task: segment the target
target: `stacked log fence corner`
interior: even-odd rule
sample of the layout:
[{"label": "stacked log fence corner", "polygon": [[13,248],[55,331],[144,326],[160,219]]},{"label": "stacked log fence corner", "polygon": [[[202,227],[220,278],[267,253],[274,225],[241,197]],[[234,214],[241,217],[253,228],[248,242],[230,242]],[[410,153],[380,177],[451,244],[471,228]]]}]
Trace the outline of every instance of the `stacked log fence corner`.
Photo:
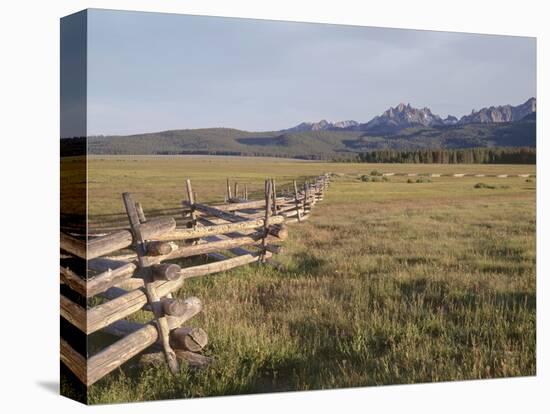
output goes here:
[{"label": "stacked log fence corner", "polygon": [[[162,356],[172,373],[177,374],[180,360],[196,367],[206,367],[213,361],[212,357],[201,354],[208,351],[208,335],[202,328],[183,326],[186,322],[201,312],[203,305],[200,299],[195,297],[184,298],[174,294],[184,286],[186,279],[211,275],[247,265],[264,263],[278,267],[272,257],[281,251],[281,245],[292,231],[299,231],[299,227],[287,227],[288,223],[301,222],[307,219],[316,203],[322,200],[329,185],[329,174],[305,180],[301,191],[296,179],[286,186],[278,184],[278,195],[275,180],[271,178],[265,179],[263,197],[255,200],[249,200],[249,185],[227,179],[223,204],[207,204],[198,202],[190,180],[185,180],[185,190],[180,213],[173,216],[146,215],[147,206],[133,199],[132,193],[124,193],[122,197],[127,217],[125,226],[97,236],[62,231],[60,240],[61,254],[60,279],[61,290],[60,311],[62,319],[86,341],[98,332],[113,336],[116,340],[111,344],[90,355],[69,338],[61,338],[61,361],[84,384],[90,386],[138,355],[143,361]],[[150,315],[147,323],[137,323],[131,318],[138,310]]]}]

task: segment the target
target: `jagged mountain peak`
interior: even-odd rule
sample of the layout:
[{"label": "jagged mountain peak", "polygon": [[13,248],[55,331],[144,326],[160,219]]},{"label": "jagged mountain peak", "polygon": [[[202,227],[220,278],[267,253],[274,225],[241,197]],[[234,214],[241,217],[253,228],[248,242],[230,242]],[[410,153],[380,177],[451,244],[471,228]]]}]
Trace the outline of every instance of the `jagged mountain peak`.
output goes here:
[{"label": "jagged mountain peak", "polygon": [[459,122],[461,124],[476,123],[491,123],[512,122],[520,120],[532,113],[536,111],[536,98],[532,97],[522,104],[515,106],[510,105],[510,104],[498,106],[492,106],[483,108],[477,111],[473,109],[470,115],[466,115],[461,118]]},{"label": "jagged mountain peak", "polygon": [[296,126],[282,131],[289,132],[300,132],[309,131],[332,130],[337,130],[356,127],[359,123],[355,121],[351,120],[340,121],[334,122],[330,122],[324,119],[318,122],[303,122]]},{"label": "jagged mountain peak", "polygon": [[402,102],[398,104],[394,109],[400,112],[404,111],[406,109],[411,109],[411,107],[410,103],[405,104]]},{"label": "jagged mountain peak", "polygon": [[331,130],[366,131],[367,133],[384,135],[393,134],[403,129],[413,127],[433,127],[475,123],[490,123],[511,122],[523,119],[536,111],[536,98],[532,97],[518,106],[507,105],[486,107],[478,111],[474,109],[470,115],[465,115],[459,119],[452,115],[448,115],[445,119],[434,113],[427,107],[417,108],[408,103],[401,102],[394,107],[390,107],[381,114],[362,124],[352,120],[334,122],[330,122],[324,119],[318,122],[304,122],[292,128],[282,130],[286,132],[298,132]]},{"label": "jagged mountain peak", "polygon": [[400,102],[397,106],[388,108],[382,115],[374,117],[373,119],[365,124],[360,125],[360,129],[362,130],[385,134],[394,132],[408,127],[419,126],[423,126],[428,127],[440,125],[445,125],[445,123],[438,115],[434,115],[430,109],[426,107],[420,109],[414,107],[409,103]]}]

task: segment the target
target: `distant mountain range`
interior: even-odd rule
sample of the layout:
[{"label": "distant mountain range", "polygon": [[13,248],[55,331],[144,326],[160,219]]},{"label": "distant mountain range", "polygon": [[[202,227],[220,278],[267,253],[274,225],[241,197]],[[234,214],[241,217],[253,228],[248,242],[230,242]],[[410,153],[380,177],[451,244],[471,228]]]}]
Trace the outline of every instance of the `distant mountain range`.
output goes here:
[{"label": "distant mountain range", "polygon": [[360,125],[358,122],[352,120],[342,121],[332,123],[325,120],[322,120],[318,122],[303,122],[296,126],[282,131],[287,132],[296,132],[313,131],[347,129],[352,129]]},{"label": "distant mountain range", "polygon": [[332,123],[325,120],[318,122],[304,122],[294,127],[281,131],[288,132],[297,132],[327,130],[340,130],[363,131],[383,135],[394,134],[403,129],[413,127],[433,127],[453,125],[457,124],[464,125],[474,123],[496,123],[517,121],[532,113],[536,112],[536,98],[530,98],[524,103],[517,106],[508,105],[484,108],[478,111],[472,110],[471,114],[460,118],[450,115],[444,118],[432,113],[430,109],[425,107],[421,109],[415,108],[408,104],[401,103],[395,107],[391,107],[382,114],[365,123],[349,120]]},{"label": "distant mountain range", "polygon": [[388,109],[381,115],[374,118],[370,121],[364,124],[360,124],[358,127],[359,130],[386,135],[395,133],[403,129],[413,127],[433,127],[447,125],[453,125],[458,122],[457,118],[450,115],[443,119],[438,115],[433,114],[430,109],[425,107],[421,109],[414,108],[409,104],[400,103],[397,107]]},{"label": "distant mountain range", "polygon": [[[363,123],[351,120],[334,122],[323,120],[316,122],[304,122],[294,127],[279,131],[253,132],[224,128],[174,130],[125,136],[88,136],[88,151],[93,154],[210,154],[274,156],[315,159],[352,158],[359,152],[384,149],[461,148],[506,146],[511,147],[534,147],[536,143],[536,98],[531,98],[519,106],[506,105],[484,108],[459,118],[449,115],[444,118],[435,114],[428,108],[419,109],[402,103]],[[62,145],[69,145],[69,140],[62,140]]]},{"label": "distant mountain range", "polygon": [[506,105],[494,107],[484,108],[479,111],[472,110],[472,114],[462,117],[459,122],[462,124],[475,123],[492,123],[511,122],[518,121],[536,112],[536,98],[531,98],[522,104],[517,106]]}]

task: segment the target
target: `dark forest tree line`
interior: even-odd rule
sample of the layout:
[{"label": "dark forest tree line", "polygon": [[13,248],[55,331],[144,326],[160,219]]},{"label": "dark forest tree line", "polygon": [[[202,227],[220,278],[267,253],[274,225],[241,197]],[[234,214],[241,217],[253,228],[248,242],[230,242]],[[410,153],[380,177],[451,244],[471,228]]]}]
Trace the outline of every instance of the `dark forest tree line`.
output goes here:
[{"label": "dark forest tree line", "polygon": [[536,164],[536,149],[531,147],[523,147],[519,148],[478,148],[456,149],[430,149],[408,150],[394,150],[390,149],[365,152],[358,155],[358,162],[375,163],[415,163],[458,164],[462,163],[475,164]]}]

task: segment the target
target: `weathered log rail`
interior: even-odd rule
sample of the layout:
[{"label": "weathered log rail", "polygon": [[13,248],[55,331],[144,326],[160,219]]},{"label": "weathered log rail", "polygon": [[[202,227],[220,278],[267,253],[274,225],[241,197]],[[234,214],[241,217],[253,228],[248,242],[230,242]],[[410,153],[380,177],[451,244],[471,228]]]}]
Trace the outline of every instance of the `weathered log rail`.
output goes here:
[{"label": "weathered log rail", "polygon": [[[146,218],[140,203],[134,201],[130,194],[124,193],[123,198],[130,225],[99,236],[60,233],[61,253],[60,282],[62,286],[60,304],[61,317],[87,337],[101,332],[119,339],[89,357],[78,352],[68,338],[61,338],[61,360],[85,385],[91,385],[148,348],[158,352],[154,356],[164,358],[174,374],[178,369],[178,360],[182,359],[192,366],[205,366],[213,360],[201,354],[208,341],[207,333],[200,329],[182,325],[202,311],[201,299],[193,297],[185,299],[173,296],[182,288],[186,279],[209,275],[252,263],[276,264],[272,259],[288,235],[287,223],[300,222],[307,219],[316,203],[322,200],[329,183],[329,175],[325,174],[299,185],[294,181],[284,194],[277,194],[275,181],[271,179],[265,181],[265,197],[261,200],[249,200],[248,186],[227,181],[226,203],[218,205],[208,205],[196,202],[190,181],[186,180],[186,197],[179,212],[186,219],[185,226],[177,226],[173,217]],[[143,324],[128,319],[137,311],[151,312],[150,322]],[[197,263],[197,258],[206,258],[206,263]]]}]

